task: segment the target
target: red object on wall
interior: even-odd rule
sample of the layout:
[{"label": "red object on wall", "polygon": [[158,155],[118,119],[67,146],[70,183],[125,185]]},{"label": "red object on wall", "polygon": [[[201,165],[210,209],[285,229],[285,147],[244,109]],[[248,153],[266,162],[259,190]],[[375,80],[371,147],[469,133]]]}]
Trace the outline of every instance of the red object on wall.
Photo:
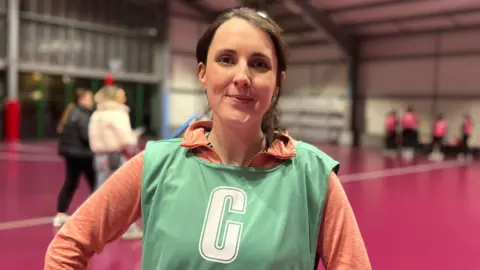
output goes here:
[{"label": "red object on wall", "polygon": [[20,130],[20,105],[19,100],[7,99],[5,106],[5,137],[6,141],[11,142],[16,142],[19,140]]},{"label": "red object on wall", "polygon": [[113,85],[114,81],[113,75],[110,73],[106,75],[105,80],[105,85]]}]

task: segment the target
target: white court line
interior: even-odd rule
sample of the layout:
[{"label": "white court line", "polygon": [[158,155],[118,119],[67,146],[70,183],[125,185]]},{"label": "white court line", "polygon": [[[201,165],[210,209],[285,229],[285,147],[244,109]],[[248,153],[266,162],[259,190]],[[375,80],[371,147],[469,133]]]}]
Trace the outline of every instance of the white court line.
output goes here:
[{"label": "white court line", "polygon": [[36,154],[18,153],[0,152],[0,160],[21,161],[45,162],[59,162],[63,160],[57,155],[40,155]]},{"label": "white court line", "polygon": [[53,217],[39,217],[41,218],[26,219],[24,220],[12,221],[0,223],[0,231],[6,230],[23,228],[27,228],[40,225],[51,224],[53,221]]},{"label": "white court line", "polygon": [[371,179],[388,177],[408,174],[425,172],[437,170],[441,170],[451,168],[468,165],[473,162],[469,161],[446,161],[439,163],[433,163],[417,165],[412,166],[400,167],[375,171],[358,173],[343,175],[339,176],[342,183],[347,182],[367,180],[371,180]]},{"label": "white court line", "polygon": [[[340,175],[341,183],[366,180],[371,180],[377,178],[381,178],[395,176],[439,170],[446,169],[463,166],[470,164],[472,162],[466,161],[444,161],[446,162],[417,165],[399,168],[394,168],[382,170],[368,172]],[[52,223],[53,217],[42,217],[30,219],[22,220],[0,223],[0,231],[5,230],[23,228],[36,226],[48,224]]]},{"label": "white court line", "polygon": [[9,144],[1,144],[0,147],[2,149],[9,149],[22,150],[26,152],[37,153],[41,153],[50,152],[51,154],[52,150],[54,150],[56,146],[55,145],[49,146],[42,146],[25,144],[17,143],[13,143]]}]

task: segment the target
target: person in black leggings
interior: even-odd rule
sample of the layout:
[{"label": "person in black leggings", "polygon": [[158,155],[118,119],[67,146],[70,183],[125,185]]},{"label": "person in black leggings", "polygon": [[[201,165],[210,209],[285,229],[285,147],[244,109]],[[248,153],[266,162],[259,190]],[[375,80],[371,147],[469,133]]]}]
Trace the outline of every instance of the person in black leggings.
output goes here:
[{"label": "person in black leggings", "polygon": [[397,138],[398,122],[399,124],[397,113],[395,110],[391,110],[387,116],[385,126],[386,124],[385,131],[386,134],[385,139],[385,144],[384,155],[388,157],[395,157],[397,154]]},{"label": "person in black leggings", "polygon": [[74,100],[65,110],[56,131],[60,134],[59,147],[59,154],[65,159],[66,170],[65,181],[58,196],[57,207],[57,214],[53,221],[53,226],[58,227],[62,226],[68,218],[67,212],[73,197],[78,187],[81,174],[83,173],[86,179],[92,193],[94,189],[95,179],[95,171],[93,167],[93,158],[94,154],[90,149],[88,137],[88,126],[94,103],[92,92],[86,89],[77,89],[75,95]]},{"label": "person in black leggings", "polygon": [[461,128],[461,136],[460,147],[459,152],[457,157],[460,161],[465,159],[470,160],[472,159],[472,154],[469,145],[469,140],[472,134],[473,130],[473,125],[472,118],[469,113],[465,113]]}]

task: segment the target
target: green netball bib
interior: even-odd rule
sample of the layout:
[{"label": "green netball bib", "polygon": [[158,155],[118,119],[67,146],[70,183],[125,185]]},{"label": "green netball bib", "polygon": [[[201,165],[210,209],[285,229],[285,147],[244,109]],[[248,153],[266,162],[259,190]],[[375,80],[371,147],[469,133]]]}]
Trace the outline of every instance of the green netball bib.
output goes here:
[{"label": "green netball bib", "polygon": [[338,163],[316,148],[306,143],[296,142],[296,156],[272,169],[248,168],[212,163],[201,160],[191,151],[180,146],[181,139],[174,139],[148,143],[145,152],[142,185],[142,214],[144,226],[142,265],[144,270],[171,270],[175,269],[190,270],[223,269],[254,270],[296,270],[313,269],[318,235],[328,182],[328,176]]}]

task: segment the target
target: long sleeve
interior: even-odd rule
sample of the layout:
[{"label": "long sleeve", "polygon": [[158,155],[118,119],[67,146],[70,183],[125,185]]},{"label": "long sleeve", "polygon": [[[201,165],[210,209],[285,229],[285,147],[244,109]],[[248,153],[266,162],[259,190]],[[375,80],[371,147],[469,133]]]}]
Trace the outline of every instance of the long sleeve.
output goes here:
[{"label": "long sleeve", "polygon": [[118,109],[97,109],[91,117],[89,125],[89,136],[90,146],[93,152],[97,153],[116,152],[120,152],[131,146],[136,146],[138,142],[138,137],[134,130],[132,129],[128,112],[120,108]]},{"label": "long sleeve", "polygon": [[49,245],[46,255],[44,270],[80,270],[87,269],[89,260],[93,255],[102,251],[105,245],[119,238],[128,228],[133,223],[141,216],[141,176],[144,156],[142,152],[129,161],[112,175],[102,187],[88,198],[63,226]]},{"label": "long sleeve", "polygon": [[129,146],[136,145],[138,142],[138,137],[134,131],[132,129],[129,115],[127,112],[121,111],[122,112],[118,113],[116,119],[112,122],[111,123],[114,129],[114,133],[115,133],[119,141],[122,141],[122,146]]},{"label": "long sleeve", "polygon": [[324,265],[327,270],[366,270],[371,269],[370,262],[362,236],[354,214],[345,192],[336,174],[332,172],[329,177],[329,182],[323,216],[317,247],[317,251],[320,255]]}]

